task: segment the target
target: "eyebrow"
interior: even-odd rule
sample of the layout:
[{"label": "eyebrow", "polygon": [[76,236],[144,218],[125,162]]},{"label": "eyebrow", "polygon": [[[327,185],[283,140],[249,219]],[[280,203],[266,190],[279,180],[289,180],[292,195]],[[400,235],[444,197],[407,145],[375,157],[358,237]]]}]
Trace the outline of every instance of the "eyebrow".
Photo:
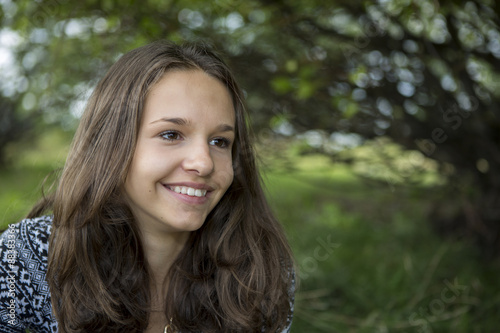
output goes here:
[{"label": "eyebrow", "polygon": [[152,124],[160,122],[168,122],[173,123],[177,125],[189,125],[190,122],[183,118],[162,118],[149,123]]},{"label": "eyebrow", "polygon": [[[190,121],[183,118],[162,118],[149,123],[152,124],[160,122],[168,122],[181,126],[188,126],[192,123]],[[217,125],[217,130],[221,132],[235,132],[234,127],[227,124],[222,124],[218,126]]]}]

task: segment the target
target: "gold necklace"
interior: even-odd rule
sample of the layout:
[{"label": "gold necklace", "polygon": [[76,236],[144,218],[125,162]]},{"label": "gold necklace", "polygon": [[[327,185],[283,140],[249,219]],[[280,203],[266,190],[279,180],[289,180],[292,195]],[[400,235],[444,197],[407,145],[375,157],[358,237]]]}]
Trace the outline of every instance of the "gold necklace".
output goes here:
[{"label": "gold necklace", "polygon": [[173,327],[172,320],[173,322],[173,318],[170,318],[170,322],[166,325],[164,329],[164,333],[175,333],[175,331]]}]

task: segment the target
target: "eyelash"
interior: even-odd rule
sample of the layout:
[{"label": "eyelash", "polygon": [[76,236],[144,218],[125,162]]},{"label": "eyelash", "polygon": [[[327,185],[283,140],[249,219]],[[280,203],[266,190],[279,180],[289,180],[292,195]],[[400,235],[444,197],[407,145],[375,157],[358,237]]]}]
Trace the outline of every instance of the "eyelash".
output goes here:
[{"label": "eyelash", "polygon": [[[172,142],[181,138],[181,134],[179,132],[170,130],[170,131],[161,132],[159,136],[164,140],[170,142]],[[210,142],[211,142],[215,140],[219,140],[223,143],[220,145],[213,145],[220,148],[229,148],[231,142],[229,139],[222,137],[217,137],[210,140]],[[174,135],[177,137],[175,138],[168,138],[169,135]]]}]

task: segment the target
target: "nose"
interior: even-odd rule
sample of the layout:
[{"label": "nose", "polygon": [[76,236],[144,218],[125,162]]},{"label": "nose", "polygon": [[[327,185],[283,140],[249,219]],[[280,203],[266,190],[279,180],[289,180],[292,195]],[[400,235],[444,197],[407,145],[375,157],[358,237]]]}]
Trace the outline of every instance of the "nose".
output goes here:
[{"label": "nose", "polygon": [[189,172],[193,172],[200,176],[206,176],[212,173],[214,169],[214,162],[212,158],[208,142],[198,142],[192,144],[188,146],[186,152],[185,157],[182,163],[182,167],[185,171]]}]

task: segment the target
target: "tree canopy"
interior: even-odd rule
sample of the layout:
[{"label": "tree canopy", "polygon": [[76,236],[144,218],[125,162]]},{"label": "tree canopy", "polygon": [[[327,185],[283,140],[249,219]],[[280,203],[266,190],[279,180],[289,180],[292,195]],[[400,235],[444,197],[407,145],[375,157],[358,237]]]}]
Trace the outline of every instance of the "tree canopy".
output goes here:
[{"label": "tree canopy", "polygon": [[28,131],[37,119],[71,128],[76,122],[88,93],[110,65],[124,52],[157,39],[180,41],[204,40],[211,43],[224,54],[245,90],[254,125],[259,129],[272,128],[274,134],[291,137],[305,133],[316,138],[314,149],[336,157],[335,143],[339,140],[363,140],[384,136],[406,148],[438,161],[450,187],[441,203],[453,203],[453,209],[441,209],[437,206],[431,217],[441,229],[456,229],[478,238],[489,250],[498,251],[500,242],[500,110],[500,50],[499,9],[493,1],[382,0],[378,1],[262,0],[218,0],[210,2],[195,0],[95,1],[73,2],[66,0],[1,0],[0,42],[12,52],[10,59],[5,49],[1,65],[0,103],[1,107],[0,150],[21,131]]}]

